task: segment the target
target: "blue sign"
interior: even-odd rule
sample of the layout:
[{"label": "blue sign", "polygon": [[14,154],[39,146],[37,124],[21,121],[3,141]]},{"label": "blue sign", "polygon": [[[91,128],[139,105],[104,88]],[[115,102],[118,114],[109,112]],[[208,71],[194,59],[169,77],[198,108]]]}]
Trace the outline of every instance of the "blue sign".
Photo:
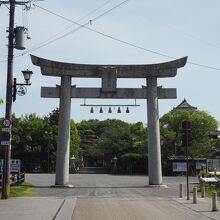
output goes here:
[{"label": "blue sign", "polygon": [[8,132],[3,132],[1,136],[1,141],[9,141],[10,139],[10,133]]}]

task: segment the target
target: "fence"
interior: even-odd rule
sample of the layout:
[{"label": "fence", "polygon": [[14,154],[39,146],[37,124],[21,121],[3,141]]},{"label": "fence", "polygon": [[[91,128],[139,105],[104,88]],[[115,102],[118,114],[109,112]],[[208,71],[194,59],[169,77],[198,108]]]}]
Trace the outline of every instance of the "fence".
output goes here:
[{"label": "fence", "polygon": [[[10,185],[18,185],[24,182],[25,178],[25,173],[13,173],[11,174],[10,175]],[[0,173],[0,189],[2,185],[2,173]]]}]

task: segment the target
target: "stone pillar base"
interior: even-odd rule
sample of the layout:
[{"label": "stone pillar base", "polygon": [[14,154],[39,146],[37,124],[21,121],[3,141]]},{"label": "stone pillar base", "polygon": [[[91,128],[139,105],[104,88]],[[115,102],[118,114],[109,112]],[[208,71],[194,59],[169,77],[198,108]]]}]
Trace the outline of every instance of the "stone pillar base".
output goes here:
[{"label": "stone pillar base", "polygon": [[144,187],[151,188],[170,188],[166,185],[147,185]]},{"label": "stone pillar base", "polygon": [[65,185],[51,185],[51,188],[73,188],[74,186],[75,185],[67,184]]}]

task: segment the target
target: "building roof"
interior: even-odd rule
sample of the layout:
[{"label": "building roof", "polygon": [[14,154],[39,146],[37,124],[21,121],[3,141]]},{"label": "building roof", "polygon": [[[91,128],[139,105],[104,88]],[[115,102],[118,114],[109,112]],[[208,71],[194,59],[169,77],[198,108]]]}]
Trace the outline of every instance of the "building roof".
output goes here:
[{"label": "building roof", "polygon": [[185,98],[184,99],[175,109],[182,109],[191,110],[196,109],[198,108],[191,105],[187,102]]}]

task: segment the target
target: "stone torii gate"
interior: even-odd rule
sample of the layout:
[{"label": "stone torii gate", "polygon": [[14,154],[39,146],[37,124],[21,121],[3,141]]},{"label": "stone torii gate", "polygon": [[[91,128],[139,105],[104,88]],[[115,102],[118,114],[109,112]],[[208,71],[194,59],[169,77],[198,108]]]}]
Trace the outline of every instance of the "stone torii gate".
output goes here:
[{"label": "stone torii gate", "polygon": [[[186,65],[187,57],[164,63],[144,65],[95,65],[67,63],[52,61],[31,55],[32,63],[41,68],[41,73],[44,75],[61,77],[61,85],[56,87],[41,87],[41,97],[48,98],[60,98],[60,111],[58,129],[58,137],[56,161],[56,171],[55,186],[68,186],[69,182],[69,152],[70,130],[70,120],[71,98],[92,98],[129,99],[147,99],[148,133],[148,165],[149,185],[162,185],[161,156],[159,120],[158,99],[176,99],[176,88],[163,88],[157,86],[157,78],[174,77],[177,73],[177,69]],[[89,78],[102,78],[102,88],[80,88],[71,85],[71,81],[72,77]],[[142,86],[142,88],[117,88],[117,78],[146,78],[146,86]]]}]

